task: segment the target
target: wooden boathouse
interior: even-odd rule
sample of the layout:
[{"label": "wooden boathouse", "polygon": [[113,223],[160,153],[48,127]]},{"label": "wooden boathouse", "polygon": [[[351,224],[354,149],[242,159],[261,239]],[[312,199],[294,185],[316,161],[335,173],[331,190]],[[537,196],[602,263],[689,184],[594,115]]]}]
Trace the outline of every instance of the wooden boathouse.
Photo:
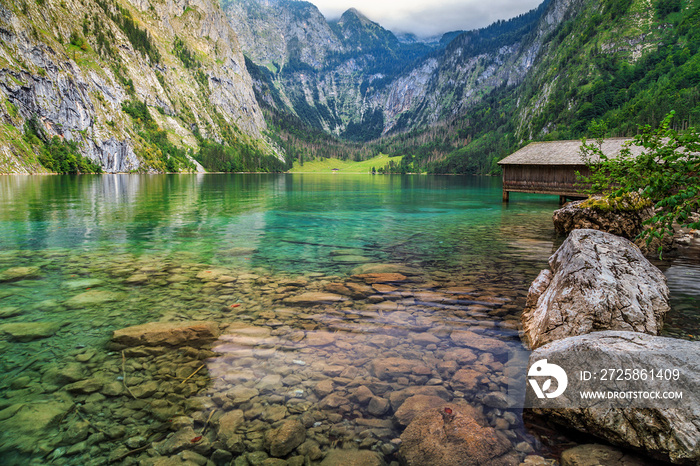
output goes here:
[{"label": "wooden boathouse", "polygon": [[[581,191],[577,181],[577,172],[585,176],[591,173],[583,160],[580,150],[582,143],[579,139],[567,141],[533,142],[505,158],[497,163],[502,167],[503,177],[503,201],[508,202],[510,192],[518,192],[559,195],[562,203],[568,198],[583,198],[588,197]],[[604,140],[602,147],[603,153],[609,157],[613,157],[619,154],[625,143],[631,140],[630,138],[610,138]],[[642,147],[632,146],[632,154],[636,156],[642,151]]]}]

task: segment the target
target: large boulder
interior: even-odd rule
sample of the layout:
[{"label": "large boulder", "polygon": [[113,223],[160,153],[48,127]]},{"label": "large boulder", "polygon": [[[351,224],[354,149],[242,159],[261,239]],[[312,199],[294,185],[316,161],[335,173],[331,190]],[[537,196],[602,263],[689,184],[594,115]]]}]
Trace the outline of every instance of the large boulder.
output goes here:
[{"label": "large boulder", "polygon": [[217,323],[209,321],[188,321],[186,322],[152,322],[140,325],[129,327],[114,331],[112,338],[112,346],[118,349],[135,346],[168,346],[172,347],[185,346],[196,346],[215,341],[219,335],[219,328]]},{"label": "large boulder", "polygon": [[624,330],[658,335],[663,325],[664,316],[669,309],[669,292],[664,274],[646,259],[635,245],[626,239],[596,230],[585,229],[573,231],[549,261],[551,270],[543,270],[530,287],[525,309],[521,317],[526,343],[533,349],[555,340],[602,330]]},{"label": "large boulder", "polygon": [[[529,379],[544,379],[537,382],[546,397],[540,398],[532,391],[528,391],[526,405],[536,414],[545,416],[556,423],[593,435],[619,446],[646,451],[649,456],[671,461],[680,464],[700,464],[700,350],[700,342],[654,336],[635,332],[605,331],[558,340],[535,350],[530,357]],[[542,367],[543,361],[550,369],[557,365],[568,375],[566,389],[558,395],[561,380],[551,371],[545,371],[542,377],[536,377],[538,367]],[[581,393],[597,393],[596,397],[586,397]],[[668,394],[682,392],[682,398]],[[556,387],[546,379],[557,380]]]},{"label": "large boulder", "polygon": [[654,215],[654,210],[650,203],[637,195],[631,195],[624,198],[607,198],[599,196],[594,196],[586,200],[570,202],[560,209],[555,211],[553,215],[553,222],[556,231],[561,234],[568,234],[577,229],[594,229],[606,232],[632,240],[642,232],[643,222]]},{"label": "large boulder", "polygon": [[507,466],[520,464],[518,455],[514,451],[514,447],[505,435],[490,426],[481,412],[467,405],[448,404],[444,407],[431,409],[415,417],[402,434],[399,455],[404,465],[411,466],[470,466],[474,465]]}]

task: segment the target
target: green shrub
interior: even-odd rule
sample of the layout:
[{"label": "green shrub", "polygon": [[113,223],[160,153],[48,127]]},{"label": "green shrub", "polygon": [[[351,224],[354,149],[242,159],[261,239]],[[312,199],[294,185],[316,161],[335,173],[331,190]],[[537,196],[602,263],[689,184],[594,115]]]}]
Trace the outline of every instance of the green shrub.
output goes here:
[{"label": "green shrub", "polygon": [[641,128],[642,132],[634,138],[632,144],[644,148],[642,154],[634,158],[628,145],[617,157],[609,158],[601,151],[602,138],[590,144],[584,139],[582,153],[591,171],[591,177],[582,177],[582,181],[592,184],[588,193],[601,193],[611,199],[628,197],[637,194],[654,205],[657,214],[645,223],[649,228],[642,233],[649,243],[654,239],[672,235],[676,224],[682,227],[700,228],[700,222],[692,222],[691,214],[700,210],[700,131],[693,128],[682,131],[672,130],[671,123],[675,112],[670,112],[656,130],[648,125]]},{"label": "green shrub", "polygon": [[92,173],[102,173],[101,167],[80,154],[76,142],[63,140],[57,136],[49,139],[43,127],[36,117],[34,116],[25,122],[25,132],[24,139],[30,144],[38,148],[39,156],[39,161],[43,167],[52,172],[63,174]]},{"label": "green shrub", "polygon": [[19,114],[18,109],[16,105],[9,101],[7,101],[6,104],[8,111],[9,115],[13,118],[16,118]]}]

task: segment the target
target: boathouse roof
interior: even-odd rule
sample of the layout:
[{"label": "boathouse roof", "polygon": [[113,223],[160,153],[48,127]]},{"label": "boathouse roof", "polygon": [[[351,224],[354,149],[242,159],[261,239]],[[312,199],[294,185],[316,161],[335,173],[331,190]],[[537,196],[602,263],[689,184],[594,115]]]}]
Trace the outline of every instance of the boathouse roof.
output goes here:
[{"label": "boathouse roof", "polygon": [[[526,146],[498,162],[498,165],[585,165],[581,155],[580,148],[583,143],[579,140],[563,140],[565,141],[534,142]],[[603,153],[609,157],[613,157],[619,154],[625,143],[632,140],[631,138],[608,138],[603,141],[602,147]],[[639,146],[631,146],[632,154],[636,157],[642,152],[643,148]]]}]

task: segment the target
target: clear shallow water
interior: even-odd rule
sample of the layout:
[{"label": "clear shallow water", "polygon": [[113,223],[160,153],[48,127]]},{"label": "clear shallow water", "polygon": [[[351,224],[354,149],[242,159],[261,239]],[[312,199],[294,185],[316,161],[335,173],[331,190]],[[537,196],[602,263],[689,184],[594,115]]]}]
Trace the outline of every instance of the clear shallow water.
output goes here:
[{"label": "clear shallow water", "polygon": [[[11,326],[0,343],[0,370],[7,375],[0,384],[0,456],[10,463],[71,464],[137,463],[146,459],[194,452],[222,465],[244,455],[252,465],[271,451],[266,437],[281,421],[300,418],[308,441],[283,457],[305,456],[317,462],[332,448],[359,448],[378,452],[388,463],[396,459],[396,440],[403,430],[397,413],[402,401],[417,391],[452,403],[467,402],[480,407],[491,425],[497,426],[520,460],[532,452],[551,454],[524,428],[519,411],[488,406],[485,396],[508,389],[506,353],[476,349],[450,338],[454,330],[468,330],[515,353],[521,349],[517,329],[528,286],[559,244],[550,222],[557,198],[515,194],[509,206],[501,204],[500,180],[490,178],[405,176],[295,175],[108,175],[104,176],[0,177],[0,270],[32,266],[30,278],[0,284],[0,326],[22,323],[57,323],[61,326],[29,330],[49,335],[35,340]],[[149,321],[211,320],[226,328],[215,354],[198,350],[114,351],[108,344],[114,330]],[[698,334],[698,263],[693,258],[658,264],[667,269],[676,310],[669,318],[667,334],[687,337]],[[240,410],[243,420],[233,441],[222,433],[221,416]],[[375,283],[356,274],[375,272],[399,272],[405,277]],[[342,296],[334,303],[294,300],[308,292]],[[390,357],[397,367],[385,368],[379,362]],[[369,403],[366,388],[376,400]]]}]

